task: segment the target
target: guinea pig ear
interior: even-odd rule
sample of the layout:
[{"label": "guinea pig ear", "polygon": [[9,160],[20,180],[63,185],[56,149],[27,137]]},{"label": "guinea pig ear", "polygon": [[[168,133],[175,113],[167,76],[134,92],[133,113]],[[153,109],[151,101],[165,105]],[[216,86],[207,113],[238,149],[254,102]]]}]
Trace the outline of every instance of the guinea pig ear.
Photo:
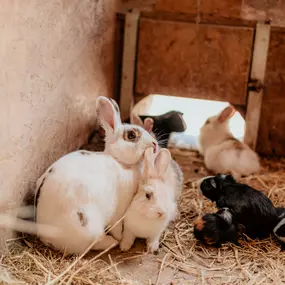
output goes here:
[{"label": "guinea pig ear", "polygon": [[96,100],[96,108],[97,112],[100,117],[102,126],[103,127],[105,131],[110,131],[113,133],[118,127],[122,125],[120,116],[120,112],[119,108],[117,104],[114,100],[103,96],[99,96]]},{"label": "guinea pig ear", "polygon": [[152,118],[146,118],[143,123],[143,128],[150,133],[151,132],[153,131],[154,122]]},{"label": "guinea pig ear", "polygon": [[183,126],[183,130],[184,132],[187,128],[187,125],[184,119],[183,114],[184,113],[180,114],[179,115]]},{"label": "guinea pig ear", "polygon": [[132,124],[137,125],[143,127],[144,125],[142,120],[139,116],[134,113],[131,113],[130,122]]},{"label": "guinea pig ear", "polygon": [[155,160],[155,162],[154,164],[158,177],[163,178],[164,178],[164,174],[165,174],[171,161],[171,154],[169,150],[164,148],[162,149],[160,149]]},{"label": "guinea pig ear", "polygon": [[221,123],[223,123],[228,120],[234,115],[236,111],[234,107],[230,105],[231,106],[228,106],[220,113],[218,117],[218,121]]},{"label": "guinea pig ear", "polygon": [[144,166],[143,175],[145,179],[150,178],[155,175],[154,162],[154,157],[153,148],[147,148],[144,154]]}]

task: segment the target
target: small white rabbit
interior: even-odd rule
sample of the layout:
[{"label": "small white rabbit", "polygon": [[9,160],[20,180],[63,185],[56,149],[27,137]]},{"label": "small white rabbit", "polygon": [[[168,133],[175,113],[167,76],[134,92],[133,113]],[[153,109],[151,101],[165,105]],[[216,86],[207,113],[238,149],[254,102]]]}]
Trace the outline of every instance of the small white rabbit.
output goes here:
[{"label": "small white rabbit", "polygon": [[175,189],[177,180],[172,180],[171,178],[173,171],[170,166],[171,160],[171,155],[168,149],[160,149],[156,156],[150,148],[145,151],[143,168],[138,191],[134,197],[126,213],[124,220],[124,226],[123,237],[120,244],[120,248],[123,252],[129,250],[132,246],[136,237],[147,239],[147,247],[150,252],[157,252],[159,245],[159,240],[162,233],[177,214],[176,193]]},{"label": "small white rabbit", "polygon": [[244,143],[236,139],[229,130],[229,119],[234,115],[236,110],[232,106],[228,106],[218,115],[210,117],[201,128],[199,137],[200,151],[204,156],[204,161],[207,168],[215,173],[229,173],[237,180],[242,176],[247,176],[259,172],[260,168],[260,164],[258,155]]},{"label": "small white rabbit", "polygon": [[61,229],[61,233],[56,238],[49,238],[39,235],[42,241],[56,249],[71,253],[82,253],[95,239],[100,238],[92,249],[98,250],[105,249],[112,245],[118,244],[122,235],[122,221],[110,231],[111,235],[105,235],[104,230],[108,225],[112,226],[124,216],[125,212],[138,188],[138,167],[145,151],[149,147],[155,150],[157,145],[156,141],[149,133],[139,126],[129,125],[122,125],[119,110],[111,99],[101,96],[97,98],[96,108],[100,115],[102,124],[106,134],[106,144],[104,152],[93,152],[81,150],[70,153],[60,158],[52,165],[47,170],[37,182],[37,192],[35,198],[35,204],[37,205],[36,216],[37,223],[56,227]]},{"label": "small white rabbit", "polygon": [[[170,167],[173,171],[169,170],[169,179],[171,180],[170,184],[175,185],[176,193],[176,201],[180,198],[182,190],[184,177],[183,173],[180,167],[177,162],[173,159],[171,157]],[[148,117],[143,121],[142,120],[139,116],[133,113],[131,115],[131,120],[130,118],[131,124],[133,124],[138,125],[142,127],[147,131],[155,138],[156,138],[155,134],[153,132],[154,122],[152,118]],[[159,145],[157,149],[160,149]]]}]

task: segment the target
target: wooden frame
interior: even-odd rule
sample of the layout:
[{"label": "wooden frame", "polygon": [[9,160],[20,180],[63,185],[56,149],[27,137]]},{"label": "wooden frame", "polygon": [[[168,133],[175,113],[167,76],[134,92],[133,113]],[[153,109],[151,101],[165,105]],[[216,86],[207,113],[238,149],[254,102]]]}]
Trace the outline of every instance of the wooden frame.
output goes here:
[{"label": "wooden frame", "polygon": [[[267,58],[270,38],[270,24],[260,22],[256,25],[251,66],[250,67],[250,78],[248,84],[248,92],[246,114],[245,120],[246,124],[246,128],[244,140],[252,149],[256,149],[261,111],[264,88],[263,89],[265,79]],[[138,35],[138,26],[140,15],[138,11],[134,10],[126,14],[123,61],[121,85],[120,106],[122,119],[123,121],[129,118],[134,104],[135,77],[136,54]]]},{"label": "wooden frame", "polygon": [[246,119],[245,117],[246,125],[245,137],[244,139],[245,143],[249,145],[252,149],[256,149],[257,140],[261,114],[262,101],[264,89],[264,83],[266,72],[266,68],[269,45],[270,37],[270,24],[258,23],[256,27],[256,33],[254,42],[253,53],[249,86],[249,90],[247,104]]},{"label": "wooden frame", "polygon": [[123,54],[122,73],[121,80],[120,101],[121,117],[123,121],[129,118],[132,109],[134,104],[134,83],[135,69],[136,57],[137,39],[137,35],[139,18],[140,14],[138,10],[135,9],[130,12],[127,12],[125,18],[124,43]]}]

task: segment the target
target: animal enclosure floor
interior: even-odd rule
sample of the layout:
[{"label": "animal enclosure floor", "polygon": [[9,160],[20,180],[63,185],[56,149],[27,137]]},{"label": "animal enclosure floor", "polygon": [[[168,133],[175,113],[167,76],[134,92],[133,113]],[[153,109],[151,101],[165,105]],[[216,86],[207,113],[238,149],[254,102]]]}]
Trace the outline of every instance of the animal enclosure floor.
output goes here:
[{"label": "animal enclosure floor", "polygon": [[[285,284],[285,252],[280,252],[280,247],[273,237],[260,241],[247,241],[241,240],[242,247],[226,244],[220,249],[216,249],[202,245],[194,239],[192,224],[198,215],[216,211],[212,204],[198,193],[196,186],[196,181],[204,176],[209,175],[203,166],[202,159],[196,152],[184,151],[173,149],[172,152],[175,159],[181,166],[185,176],[183,193],[179,204],[180,216],[166,231],[161,240],[161,247],[158,255],[146,254],[144,241],[137,240],[134,247],[128,253],[121,253],[117,248],[99,258],[95,257],[98,253],[93,252],[76,261],[75,257],[65,257],[46,248],[37,241],[27,238],[9,242],[10,252],[2,256],[0,264],[0,284],[10,284],[1,282],[1,276],[5,273],[6,278],[14,278],[25,283],[12,283],[16,284],[50,284],[48,280],[58,279],[64,284],[166,284],[171,285],[192,284]],[[267,194],[272,200],[276,206],[285,205],[285,159],[262,159],[262,168],[261,174],[243,179],[247,183]],[[77,262],[74,267],[70,266],[72,262]],[[59,281],[52,284],[60,284]]]}]

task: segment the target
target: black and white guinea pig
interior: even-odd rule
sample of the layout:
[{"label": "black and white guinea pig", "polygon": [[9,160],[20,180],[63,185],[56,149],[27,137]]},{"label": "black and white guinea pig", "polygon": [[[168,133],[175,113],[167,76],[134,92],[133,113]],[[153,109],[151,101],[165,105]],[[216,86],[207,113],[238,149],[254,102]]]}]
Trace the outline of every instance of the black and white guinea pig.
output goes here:
[{"label": "black and white guinea pig", "polygon": [[280,241],[281,245],[281,249],[284,250],[285,250],[285,208],[281,207],[276,207],[276,210],[278,214],[278,224],[274,227],[273,232],[277,239]]},{"label": "black and white guinea pig", "polygon": [[269,236],[278,222],[278,214],[273,204],[269,198],[260,191],[254,189],[247,185],[236,182],[232,176],[219,174],[217,175],[204,178],[199,184],[199,187],[204,196],[211,200],[212,202],[216,202],[216,207],[221,208],[225,207],[229,208],[235,217],[237,223],[242,225],[244,229],[244,233],[249,237],[253,239],[258,238],[265,238]]},{"label": "black and white guinea pig", "polygon": [[285,217],[285,208],[283,207],[278,207],[274,208],[276,209],[279,221]]},{"label": "black and white guinea pig", "polygon": [[219,247],[224,243],[229,242],[239,245],[238,238],[238,226],[232,213],[228,208],[221,208],[217,213],[211,214],[207,214],[197,219],[194,224],[194,234],[195,238],[208,245]]},{"label": "black and white guinea pig", "polygon": [[153,121],[153,126],[152,130],[156,137],[161,148],[167,148],[168,143],[170,136],[171,132],[183,132],[185,131],[187,127],[183,117],[183,113],[178,111],[173,110],[157,116],[145,115],[139,115],[139,117],[142,121],[142,123],[146,120],[144,119],[151,118]]}]

